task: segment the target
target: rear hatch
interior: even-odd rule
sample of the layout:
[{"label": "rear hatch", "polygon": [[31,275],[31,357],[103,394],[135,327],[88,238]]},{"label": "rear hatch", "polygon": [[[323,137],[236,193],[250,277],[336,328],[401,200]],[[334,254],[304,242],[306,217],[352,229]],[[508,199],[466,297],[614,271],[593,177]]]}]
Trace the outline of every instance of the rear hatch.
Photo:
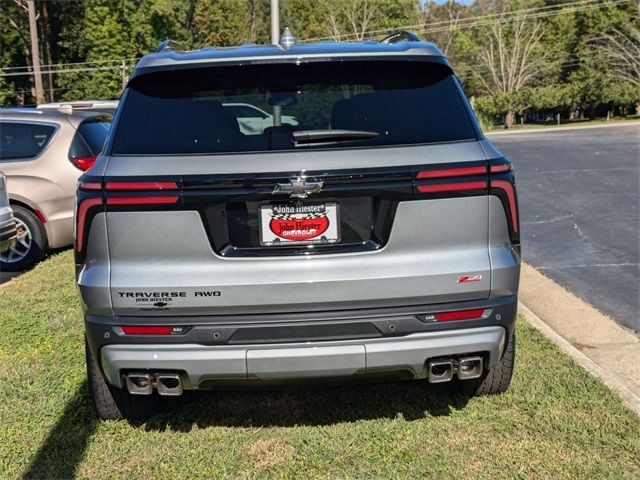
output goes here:
[{"label": "rear hatch", "polygon": [[[477,140],[479,134],[460,88],[448,66],[428,61],[356,60],[325,61],[194,68],[137,74],[129,84],[108,150],[109,157],[101,185],[104,191],[110,264],[111,298],[115,313],[131,315],[192,315],[305,311],[422,304],[486,298],[491,290],[488,245],[488,174],[486,158]],[[224,105],[228,104],[250,104],[272,116],[265,128],[247,130]]]}]

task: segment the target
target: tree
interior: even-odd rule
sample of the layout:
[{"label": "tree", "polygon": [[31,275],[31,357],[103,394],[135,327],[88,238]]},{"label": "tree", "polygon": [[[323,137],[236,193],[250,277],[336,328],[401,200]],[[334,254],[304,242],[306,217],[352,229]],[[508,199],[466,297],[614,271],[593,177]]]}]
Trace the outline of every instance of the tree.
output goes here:
[{"label": "tree", "polygon": [[472,29],[466,44],[469,65],[466,69],[467,75],[472,77],[482,93],[493,98],[493,109],[496,114],[505,114],[505,128],[510,128],[515,120],[515,113],[528,107],[525,95],[520,94],[524,89],[536,86],[543,77],[549,78],[560,65],[552,60],[551,53],[543,44],[545,33],[544,25],[539,21],[532,21],[522,17],[517,17],[504,21],[496,21],[488,25]]}]

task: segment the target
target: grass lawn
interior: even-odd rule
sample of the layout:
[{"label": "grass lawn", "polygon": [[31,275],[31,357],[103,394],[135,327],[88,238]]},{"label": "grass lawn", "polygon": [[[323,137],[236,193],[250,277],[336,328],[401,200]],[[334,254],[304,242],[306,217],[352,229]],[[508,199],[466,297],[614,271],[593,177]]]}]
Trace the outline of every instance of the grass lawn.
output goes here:
[{"label": "grass lawn", "polygon": [[63,252],[0,289],[0,477],[8,479],[25,478],[306,478],[310,477],[369,478],[640,478],[640,418],[624,407],[618,397],[565,356],[547,340],[522,322],[518,326],[517,371],[509,393],[501,396],[470,399],[447,395],[447,388],[430,388],[426,382],[391,383],[361,386],[191,393],[172,405],[170,412],[142,423],[96,421],[86,397],[82,329],[74,283],[71,252]]}]

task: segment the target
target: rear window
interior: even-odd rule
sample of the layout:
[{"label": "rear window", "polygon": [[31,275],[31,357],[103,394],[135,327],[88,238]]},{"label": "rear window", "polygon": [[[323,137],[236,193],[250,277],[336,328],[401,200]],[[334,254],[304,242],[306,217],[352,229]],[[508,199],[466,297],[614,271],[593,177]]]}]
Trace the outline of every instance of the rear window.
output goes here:
[{"label": "rear window", "polygon": [[[363,147],[459,141],[475,139],[475,132],[450,70],[445,66],[433,63],[397,61],[383,62],[350,61],[238,66],[165,71],[141,75],[131,82],[113,144],[113,154],[196,154],[317,148]],[[367,132],[366,138],[330,135],[338,130]],[[312,133],[329,129],[329,136],[319,138]],[[293,135],[301,130],[311,135]]]},{"label": "rear window", "polygon": [[39,155],[45,148],[48,144],[56,129],[53,125],[38,124],[36,123],[0,122],[0,160],[12,160],[33,158]]},{"label": "rear window", "polygon": [[72,159],[92,157],[96,157],[101,151],[111,124],[111,122],[98,119],[93,120],[87,120],[80,124],[75,134],[70,147],[69,154],[69,158]]},{"label": "rear window", "polygon": [[79,126],[78,131],[90,149],[93,155],[97,155],[101,151],[110,127],[110,122],[104,121],[85,121]]}]

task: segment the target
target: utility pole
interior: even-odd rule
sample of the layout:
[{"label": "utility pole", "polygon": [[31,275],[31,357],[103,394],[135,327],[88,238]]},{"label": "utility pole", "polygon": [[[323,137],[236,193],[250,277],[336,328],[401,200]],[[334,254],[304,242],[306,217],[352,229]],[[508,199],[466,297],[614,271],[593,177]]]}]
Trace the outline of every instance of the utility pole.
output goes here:
[{"label": "utility pole", "polygon": [[271,42],[274,46],[279,44],[280,31],[279,4],[279,0],[271,0]]},{"label": "utility pole", "polygon": [[40,65],[40,59],[39,44],[37,26],[37,19],[34,0],[26,0],[29,20],[29,24],[31,45],[32,62],[33,66],[35,90],[36,102],[38,104],[43,103],[44,98],[42,77]]},{"label": "utility pole", "polygon": [[[271,0],[271,44],[278,46],[279,44],[280,31],[279,4],[279,0]],[[281,106],[277,105],[273,105],[273,126],[281,126]]]}]

